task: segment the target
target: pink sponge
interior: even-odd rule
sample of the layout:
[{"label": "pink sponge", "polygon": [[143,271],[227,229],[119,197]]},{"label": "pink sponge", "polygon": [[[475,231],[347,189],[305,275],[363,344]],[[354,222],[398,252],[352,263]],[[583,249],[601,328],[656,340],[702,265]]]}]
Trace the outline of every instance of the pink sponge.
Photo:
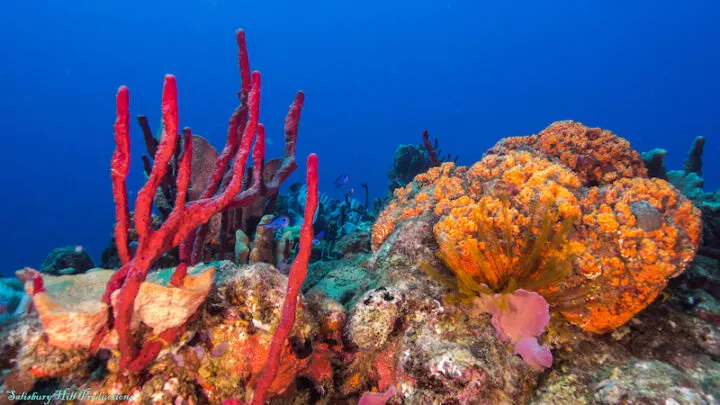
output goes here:
[{"label": "pink sponge", "polygon": [[537,339],[544,331],[550,317],[548,304],[542,296],[536,293],[523,290],[518,290],[511,294],[499,294],[482,296],[478,301],[478,308],[482,311],[492,314],[492,323],[501,339],[506,342],[511,342],[515,347],[515,353],[520,355],[527,364],[539,370],[552,366],[552,354],[547,346],[540,346]]},{"label": "pink sponge", "polygon": [[397,393],[395,386],[391,386],[385,393],[371,392],[365,392],[361,397],[357,405],[385,405],[388,400]]},{"label": "pink sponge", "polygon": [[527,337],[521,339],[514,343],[515,348],[514,353],[520,355],[527,364],[538,370],[543,370],[551,366],[553,361],[552,354],[547,346],[540,346],[536,337]]}]

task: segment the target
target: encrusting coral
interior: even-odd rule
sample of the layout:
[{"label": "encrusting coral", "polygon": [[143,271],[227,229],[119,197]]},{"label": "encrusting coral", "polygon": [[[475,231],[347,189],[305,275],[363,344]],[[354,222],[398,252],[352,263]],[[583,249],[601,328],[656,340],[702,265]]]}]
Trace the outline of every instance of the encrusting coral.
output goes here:
[{"label": "encrusting coral", "polygon": [[430,213],[437,219],[433,229],[439,255],[454,275],[443,279],[454,284],[459,296],[468,298],[484,293],[511,293],[520,288],[539,293],[571,322],[588,331],[602,333],[616,329],[653,301],[666,285],[667,279],[679,274],[692,259],[698,247],[702,230],[699,211],[669,184],[661,179],[648,179],[638,153],[632,150],[629,143],[608,131],[567,121],[553,124],[537,135],[503,139],[480,161],[468,168],[445,163],[417,176],[409,185],[395,191],[395,197],[380,215],[373,229],[373,248],[377,251],[402,220]]},{"label": "encrusting coral", "polygon": [[668,279],[677,276],[692,260],[699,245],[702,229],[699,210],[668,183],[659,179],[634,178],[618,180],[609,187],[590,190],[583,202],[583,216],[580,228],[587,250],[576,264],[577,272],[573,277],[587,286],[589,303],[584,314],[563,314],[571,321],[590,331],[601,333],[613,330],[625,323],[635,314],[651,303],[665,287]]},{"label": "encrusting coral", "polygon": [[629,142],[607,130],[586,127],[580,123],[572,121],[559,121],[552,124],[536,135],[521,137],[510,137],[500,141],[489,153],[526,148],[531,148],[542,154],[555,157],[564,166],[570,169],[580,178],[584,185],[602,185],[609,184],[620,178],[647,177],[647,172],[640,157],[639,153],[632,149]]}]

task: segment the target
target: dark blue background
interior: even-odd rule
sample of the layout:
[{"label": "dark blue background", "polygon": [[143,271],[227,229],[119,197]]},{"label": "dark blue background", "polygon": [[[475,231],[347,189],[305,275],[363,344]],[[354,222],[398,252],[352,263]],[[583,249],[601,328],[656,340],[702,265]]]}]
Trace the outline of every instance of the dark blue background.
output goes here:
[{"label": "dark blue background", "polygon": [[[611,130],[630,140],[638,151],[660,146],[670,149],[669,166],[679,167],[694,136],[708,136],[705,165],[707,188],[717,188],[720,115],[720,43],[720,2],[714,1],[415,1],[245,1],[235,0],[71,1],[4,0],[0,10],[0,122],[2,133],[0,152],[2,242],[0,246],[0,272],[8,273],[24,265],[38,266],[50,248],[63,245],[83,245],[96,259],[110,237],[114,213],[109,177],[109,160],[113,149],[114,93],[121,83],[130,86],[132,114],[147,114],[157,129],[163,73],[175,73],[179,83],[181,122],[222,147],[229,113],[235,107],[238,84],[234,30],[241,27],[247,31],[252,67],[264,73],[261,118],[274,142],[270,155],[281,154],[283,117],[297,89],[307,92],[297,153],[301,163],[309,152],[319,153],[322,187],[333,194],[332,180],[341,172],[349,173],[352,184],[367,180],[375,197],[384,194],[391,157],[398,143],[418,143],[423,127],[439,138],[444,149],[461,155],[461,163],[470,164],[501,137],[534,133],[556,120],[572,119]],[[140,131],[134,126],[130,190],[137,191],[143,181],[139,156],[144,150]],[[301,180],[302,166],[291,181]]]}]

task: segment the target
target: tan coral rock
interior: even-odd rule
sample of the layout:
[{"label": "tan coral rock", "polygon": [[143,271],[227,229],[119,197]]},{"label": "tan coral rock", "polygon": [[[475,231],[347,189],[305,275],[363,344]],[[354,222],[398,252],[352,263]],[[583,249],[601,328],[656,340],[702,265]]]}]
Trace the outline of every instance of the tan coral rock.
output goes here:
[{"label": "tan coral rock", "polygon": [[[169,281],[174,269],[165,269],[149,274],[146,281],[141,284],[140,290],[134,304],[133,326],[140,321],[152,328],[155,334],[171,328],[180,326],[186,322],[205,300],[212,286],[215,271],[215,267],[195,267],[190,269],[180,288],[170,286]],[[115,304],[116,292],[113,296],[113,304]]]},{"label": "tan coral rock", "polygon": [[[41,292],[33,295],[33,303],[38,313],[41,323],[51,345],[61,349],[68,349],[88,348],[92,340],[108,322],[108,306],[100,300],[114,270],[97,270],[82,274],[63,276],[42,276],[46,292]],[[212,286],[215,271],[214,267],[196,267],[190,269],[180,288],[170,286],[169,281],[174,269],[166,269],[151,273],[141,287],[135,302],[132,325],[136,328],[140,321],[152,328],[155,333],[184,324],[205,300]],[[116,334],[111,331],[103,341],[101,347],[113,347],[116,343]],[[32,294],[32,282],[28,280],[24,285],[28,293]],[[32,269],[20,273],[21,277]],[[118,293],[113,294],[113,304]]]},{"label": "tan coral rock", "polygon": [[348,340],[363,350],[371,351],[381,349],[386,343],[397,322],[399,314],[398,301],[399,293],[393,288],[388,289],[381,287],[380,289],[368,291],[353,308],[345,332]]},{"label": "tan coral rock", "polygon": [[44,330],[48,337],[50,344],[60,349],[88,348],[93,338],[107,322],[108,308],[100,299],[108,280],[114,272],[110,270],[100,270],[71,276],[42,276],[46,291],[35,294],[32,298]]}]

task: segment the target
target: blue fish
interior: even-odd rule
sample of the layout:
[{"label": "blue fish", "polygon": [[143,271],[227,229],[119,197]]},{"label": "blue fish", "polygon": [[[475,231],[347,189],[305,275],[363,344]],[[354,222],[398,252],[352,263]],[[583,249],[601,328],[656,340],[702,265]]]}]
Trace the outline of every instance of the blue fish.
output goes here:
[{"label": "blue fish", "polygon": [[286,216],[280,216],[271,221],[269,224],[262,224],[258,226],[263,227],[275,230],[281,230],[288,226],[290,222],[289,218]]},{"label": "blue fish", "polygon": [[341,174],[341,175],[337,177],[337,178],[334,182],[336,188],[340,188],[344,186],[348,181],[349,180],[349,176],[346,174]]},{"label": "blue fish", "polygon": [[317,245],[323,240],[325,235],[325,231],[323,230],[321,230],[321,231],[317,233],[312,241],[313,245]]}]

